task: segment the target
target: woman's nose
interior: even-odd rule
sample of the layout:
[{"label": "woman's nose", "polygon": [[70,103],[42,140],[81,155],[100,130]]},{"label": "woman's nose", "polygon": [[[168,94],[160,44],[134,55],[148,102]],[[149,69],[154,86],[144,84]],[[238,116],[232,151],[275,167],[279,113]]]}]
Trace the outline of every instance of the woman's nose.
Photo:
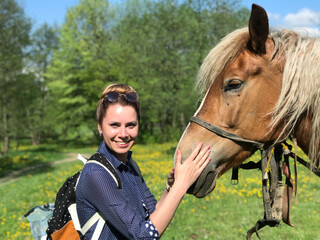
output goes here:
[{"label": "woman's nose", "polygon": [[122,127],[120,128],[119,137],[127,137],[128,135],[128,133],[126,127]]}]

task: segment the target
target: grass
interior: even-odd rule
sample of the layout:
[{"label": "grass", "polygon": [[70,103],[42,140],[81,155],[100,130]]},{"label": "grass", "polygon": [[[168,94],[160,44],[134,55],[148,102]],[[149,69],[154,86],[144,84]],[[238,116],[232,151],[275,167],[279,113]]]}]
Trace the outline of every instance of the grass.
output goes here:
[{"label": "grass", "polygon": [[50,145],[51,146],[45,145],[38,146],[20,146],[17,150],[9,152],[10,153],[1,157],[0,166],[0,177],[3,177],[9,174],[13,171],[20,170],[24,169],[25,167],[48,163],[54,161],[58,159],[62,159],[65,155],[59,148],[58,146]]},{"label": "grass", "polygon": [[[261,172],[254,170],[246,171],[244,170],[240,172],[239,185],[231,185],[231,173],[228,172],[218,180],[216,189],[205,198],[199,199],[189,195],[185,196],[162,239],[238,239],[245,239],[246,233],[263,215],[263,202],[261,194]],[[18,220],[32,207],[54,201],[56,193],[67,177],[73,174],[83,166],[80,162],[70,162],[54,166],[35,173],[29,173],[22,176],[12,183],[0,185],[0,239],[9,239],[27,240],[32,238],[27,219]],[[320,234],[319,224],[320,220],[320,179],[298,164],[298,204],[293,202],[291,214],[291,222],[296,226],[292,228],[283,223],[277,228],[266,227],[259,231],[260,237],[264,239],[318,239]],[[138,162],[145,180],[152,192],[158,200],[165,186],[167,175],[173,164],[172,158],[176,143],[140,145],[134,146],[134,159]],[[82,153],[89,155],[95,152],[96,148],[81,149]],[[61,152],[56,154],[53,150],[49,158],[60,160]],[[37,152],[38,156],[47,151],[44,149]],[[253,160],[257,160],[259,156],[254,154]],[[68,149],[73,152],[80,151],[76,149]],[[15,152],[16,156],[20,156],[19,152]],[[21,155],[26,154],[22,149]],[[254,235],[252,239],[259,239]]]}]

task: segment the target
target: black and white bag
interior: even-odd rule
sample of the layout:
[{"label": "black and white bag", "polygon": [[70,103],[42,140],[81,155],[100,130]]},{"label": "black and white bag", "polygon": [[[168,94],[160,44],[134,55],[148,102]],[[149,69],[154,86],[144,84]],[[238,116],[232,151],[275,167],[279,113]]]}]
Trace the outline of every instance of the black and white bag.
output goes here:
[{"label": "black and white bag", "polygon": [[[105,220],[99,212],[96,212],[81,229],[76,209],[76,187],[79,180],[81,174],[81,170],[75,174],[67,179],[63,185],[59,190],[56,196],[55,205],[52,218],[48,222],[47,239],[54,240],[58,239],[60,240],[64,240],[82,239],[83,235],[97,222],[98,222],[95,230],[93,234],[92,239],[98,239],[101,233],[105,223]],[[86,164],[98,164],[103,167],[113,178],[116,183],[118,188],[122,190],[122,184],[118,175],[112,164],[105,158],[103,154],[98,152],[93,155],[87,160],[80,155],[80,159]],[[134,167],[139,175],[141,174],[134,161]]]}]

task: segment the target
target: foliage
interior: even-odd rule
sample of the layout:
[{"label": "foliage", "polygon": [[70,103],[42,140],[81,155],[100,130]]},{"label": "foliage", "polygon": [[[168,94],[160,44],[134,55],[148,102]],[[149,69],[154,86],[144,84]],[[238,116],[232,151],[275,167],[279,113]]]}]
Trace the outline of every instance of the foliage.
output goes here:
[{"label": "foliage", "polygon": [[[242,170],[239,176],[239,185],[231,185],[231,171],[218,179],[216,189],[205,198],[199,199],[187,194],[183,199],[171,223],[161,239],[218,239],[245,239],[246,231],[254,225],[258,219],[263,218],[263,200],[261,196],[261,172],[254,170]],[[27,219],[18,220],[32,207],[54,201],[56,193],[67,177],[72,175],[83,166],[80,162],[71,162],[44,168],[38,171],[26,173],[14,182],[0,184],[0,193],[1,197],[0,208],[0,239],[31,240],[31,233]],[[283,224],[277,228],[266,227],[259,232],[262,239],[318,239],[320,232],[318,226],[320,219],[319,203],[320,205],[319,178],[298,163],[298,203],[293,202],[291,213],[291,222],[295,225],[294,229]],[[177,142],[160,144],[135,145],[133,149],[133,156],[139,165],[145,180],[156,198],[159,199],[164,189],[167,175],[173,165],[172,158]],[[85,149],[70,149],[74,152],[80,151],[88,156],[94,153],[97,148],[87,148]],[[37,152],[39,156],[51,149],[43,146],[43,152]],[[254,155],[250,160],[257,161],[260,155]],[[60,156],[56,156],[56,160],[61,160]],[[254,234],[252,239],[257,239]],[[21,151],[21,155],[26,154]],[[300,157],[303,152],[299,152]]]},{"label": "foliage", "polygon": [[69,8],[65,22],[60,32],[59,43],[59,48],[54,53],[52,62],[46,75],[50,79],[49,87],[54,99],[56,119],[56,125],[61,129],[57,129],[61,139],[76,139],[82,137],[81,129],[93,131],[96,129],[95,112],[97,102],[105,84],[112,78],[109,73],[111,68],[110,56],[108,52],[108,45],[111,37],[107,30],[110,24],[109,19],[112,15],[107,2],[103,0],[96,1],[86,0],[82,0],[78,6]]},{"label": "foliage", "polygon": [[189,118],[195,110],[197,101],[197,94],[194,90],[195,75],[205,55],[225,34],[234,29],[243,26],[246,22],[244,16],[249,16],[248,12],[235,4],[231,9],[227,1],[216,1],[215,5],[211,5],[211,1],[168,1],[128,1],[124,15],[116,28],[117,38],[121,45],[121,62],[117,63],[119,70],[121,82],[127,82],[136,88],[141,95],[142,123],[142,138],[144,142],[152,140],[163,141],[175,139],[180,136],[182,131],[185,127]]},{"label": "foliage", "polygon": [[[13,124],[20,121],[21,108],[19,100],[18,102],[19,95],[21,95],[20,91],[26,88],[25,83],[29,81],[29,76],[23,73],[23,60],[26,55],[24,50],[29,45],[29,34],[31,25],[29,18],[26,17],[22,8],[13,0],[2,0],[0,3],[0,87],[1,91],[0,102],[0,111],[2,124],[0,126],[0,134],[3,145],[3,152],[6,153],[9,151],[9,146],[10,138],[16,136],[23,127],[23,121],[18,126]],[[0,151],[0,157],[1,155],[1,149]]]},{"label": "foliage", "polygon": [[19,142],[29,138],[33,145],[52,141],[80,143],[94,143],[98,140],[95,117],[95,109],[101,93],[106,86],[115,82],[127,83],[133,86],[140,94],[142,115],[139,142],[158,142],[178,139],[192,114],[196,110],[198,97],[194,87],[197,70],[206,54],[223,36],[232,30],[246,25],[249,14],[249,10],[241,6],[240,0],[221,0],[217,1],[201,0],[128,0],[118,4],[109,4],[107,0],[81,0],[79,4],[69,9],[62,27],[43,25],[30,33],[31,23],[15,0],[5,0],[0,2],[0,32],[1,36],[0,55],[0,82],[2,94],[0,100],[0,113],[4,122],[0,126],[0,134],[4,152],[8,152],[10,138]]},{"label": "foliage", "polygon": [[[28,125],[28,130],[31,134],[32,141],[33,145],[40,144],[43,139],[47,138],[50,133],[50,129],[54,122],[51,120],[54,119],[51,109],[50,109],[48,89],[48,81],[45,75],[47,71],[48,66],[51,62],[52,56],[52,51],[58,47],[58,35],[56,26],[52,27],[45,24],[35,30],[31,36],[31,48],[30,48],[26,71],[28,71],[32,77],[33,86],[34,92],[30,96],[30,101],[25,108]],[[32,89],[30,86],[26,89]]]},{"label": "foliage", "polygon": [[[201,1],[202,5],[198,6],[196,1],[127,1],[124,7],[108,5],[104,0],[95,1],[83,0],[78,6],[69,9],[65,23],[61,30],[59,49],[54,52],[53,61],[46,76],[50,79],[50,90],[55,99],[56,113],[56,128],[60,133],[60,139],[90,139],[90,131],[96,134],[96,124],[93,116],[99,96],[105,86],[113,82],[129,83],[139,92],[141,99],[142,116],[140,141],[144,142],[157,141],[164,141],[178,137],[186,125],[188,119],[195,110],[197,97],[193,84],[197,69],[206,52],[227,32],[233,29],[244,25],[246,13],[241,7],[228,9],[228,1],[219,1],[223,3],[209,6],[210,1]],[[221,27],[212,28],[218,20]],[[225,18],[229,19],[223,22]]]}]

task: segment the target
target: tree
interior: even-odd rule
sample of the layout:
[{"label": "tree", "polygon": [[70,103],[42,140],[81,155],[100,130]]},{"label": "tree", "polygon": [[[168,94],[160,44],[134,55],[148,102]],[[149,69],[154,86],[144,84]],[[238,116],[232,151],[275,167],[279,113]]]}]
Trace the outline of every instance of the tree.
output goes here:
[{"label": "tree", "polygon": [[68,140],[91,137],[93,132],[97,135],[97,127],[94,118],[96,106],[99,98],[99,94],[107,83],[112,81],[116,77],[112,71],[112,58],[109,54],[109,43],[112,38],[108,31],[112,26],[112,13],[107,1],[101,0],[82,0],[78,6],[69,9],[66,17],[66,21],[62,26],[59,38],[59,49],[55,50],[53,56],[53,61],[48,70],[47,76],[49,80],[49,87],[50,93],[55,99],[56,129],[60,135],[61,139]]},{"label": "tree", "polygon": [[25,56],[25,48],[29,43],[29,34],[31,26],[30,21],[24,14],[23,9],[13,0],[2,0],[0,3],[0,87],[1,91],[0,102],[0,111],[2,118],[2,123],[0,127],[0,134],[3,140],[3,153],[7,153],[9,150],[10,138],[16,126],[11,124],[19,115],[20,107],[16,108],[16,106],[19,106],[17,99],[18,90],[24,88],[23,84],[20,83],[19,80],[23,74],[23,60]]},{"label": "tree", "polygon": [[175,0],[157,1],[129,1],[123,17],[116,28],[117,36],[121,46],[121,56],[126,56],[126,60],[122,60],[117,66],[122,66],[121,81],[126,81],[137,88],[140,93],[142,101],[142,136],[150,136],[157,141],[165,141],[179,137],[189,118],[196,109],[197,95],[194,89],[194,84],[197,71],[203,59],[207,53],[220,39],[233,29],[245,26],[245,16],[249,18],[249,12],[237,5],[237,1],[221,1],[197,0],[179,1]]},{"label": "tree", "polygon": [[145,0],[129,0],[115,8],[111,8],[106,0],[82,0],[78,6],[69,9],[65,23],[62,27],[59,39],[59,49],[54,51],[53,60],[46,75],[49,80],[49,94],[55,98],[53,111],[56,118],[56,129],[63,139],[78,139],[82,137],[90,137],[97,134],[94,116],[99,94],[107,84],[115,82],[127,83],[133,86],[139,92],[141,99],[142,118],[140,132],[142,141],[165,141],[179,138],[189,119],[195,110],[198,97],[196,92],[194,83],[198,69],[208,51],[226,34],[236,28],[245,26],[250,12],[239,5],[240,0],[167,0],[163,1]]},{"label": "tree", "polygon": [[50,129],[52,116],[49,108],[48,83],[46,76],[47,69],[52,59],[52,53],[54,49],[57,49],[58,45],[58,31],[56,26],[51,27],[46,24],[44,24],[37,29],[31,36],[31,43],[29,55],[27,62],[26,70],[33,79],[31,79],[31,86],[33,90],[30,94],[29,98],[30,100],[24,110],[27,117],[26,121],[28,125],[28,129],[31,135],[33,145],[38,145],[47,134],[47,129]]}]

